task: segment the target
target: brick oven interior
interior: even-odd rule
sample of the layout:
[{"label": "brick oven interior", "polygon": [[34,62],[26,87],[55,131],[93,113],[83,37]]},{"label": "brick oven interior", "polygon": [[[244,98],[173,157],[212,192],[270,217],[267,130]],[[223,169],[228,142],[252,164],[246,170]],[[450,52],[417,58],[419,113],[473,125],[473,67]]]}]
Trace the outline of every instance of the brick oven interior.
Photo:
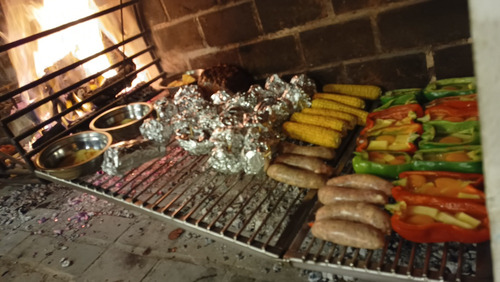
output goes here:
[{"label": "brick oven interior", "polygon": [[[221,64],[237,65],[248,71],[259,82],[273,74],[288,77],[305,72],[319,86],[327,83],[366,84],[378,85],[386,90],[421,87],[437,79],[476,76],[476,68],[471,31],[471,9],[467,0],[410,0],[404,1],[372,0],[231,0],[141,0],[139,4],[142,19],[148,31],[148,38],[156,45],[155,51],[167,76],[189,70],[202,69]],[[349,270],[332,268],[331,273],[309,261],[293,264],[283,258],[283,251],[276,257],[246,249],[244,244],[218,240],[217,235],[208,236],[194,227],[183,228],[182,222],[168,221],[140,207],[129,209],[105,194],[91,193],[66,187],[64,181],[56,183],[32,183],[24,177],[4,177],[0,183],[0,277],[6,281],[301,281],[396,281],[397,277],[353,272],[360,276],[351,277]],[[11,87],[12,70],[6,53],[0,53],[0,90]],[[179,159],[179,173],[190,170],[191,162],[202,161],[177,152],[173,146],[167,152]],[[478,256],[477,261],[488,269],[492,263],[487,255],[486,261]],[[464,277],[464,281],[478,281],[482,274],[476,273],[474,278]],[[488,253],[489,244],[477,247]],[[492,280],[491,272],[486,272],[484,279]],[[266,182],[260,178],[257,183]]]}]

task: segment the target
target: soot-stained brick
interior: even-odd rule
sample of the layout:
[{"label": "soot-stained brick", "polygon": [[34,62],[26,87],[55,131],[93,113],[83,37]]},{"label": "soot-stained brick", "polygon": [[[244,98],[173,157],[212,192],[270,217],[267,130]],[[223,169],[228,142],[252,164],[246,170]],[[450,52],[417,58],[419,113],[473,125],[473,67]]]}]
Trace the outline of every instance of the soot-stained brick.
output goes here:
[{"label": "soot-stained brick", "polygon": [[304,50],[305,59],[309,66],[316,66],[328,63],[371,55],[376,52],[371,25],[369,19],[365,18],[323,27],[307,31],[300,34],[301,44]]},{"label": "soot-stained brick", "polygon": [[467,1],[465,0],[441,0],[439,1],[430,1],[387,11],[380,14],[377,18],[378,25],[380,32],[380,39],[382,47],[385,51],[390,51],[400,49],[439,44],[470,37],[469,19]]},{"label": "soot-stained brick", "polygon": [[294,28],[292,27],[300,26],[312,21],[324,18],[328,16],[326,8],[326,0],[275,0],[271,1],[267,0],[255,0],[255,2],[262,25],[265,33],[272,33],[287,28]]}]

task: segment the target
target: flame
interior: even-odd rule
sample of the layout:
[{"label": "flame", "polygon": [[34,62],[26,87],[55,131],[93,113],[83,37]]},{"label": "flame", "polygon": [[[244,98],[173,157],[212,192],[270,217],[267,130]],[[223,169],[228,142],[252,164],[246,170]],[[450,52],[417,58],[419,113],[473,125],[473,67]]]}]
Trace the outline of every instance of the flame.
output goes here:
[{"label": "flame", "polygon": [[[115,44],[131,36],[141,32],[133,9],[129,7],[122,10],[80,23],[60,31],[31,42],[23,44],[8,51],[11,62],[15,70],[19,87],[27,84],[62,68],[100,52],[111,44]],[[3,12],[7,23],[5,33],[0,33],[6,42],[12,42],[68,23],[86,17],[113,6],[119,4],[116,0],[100,1],[99,6],[92,0],[0,0]],[[120,60],[120,56],[109,53],[97,57],[37,87],[21,93],[18,106],[20,108],[37,101],[71,85],[89,76],[102,71]],[[74,93],[65,93],[60,104],[54,108],[52,103],[46,103],[27,116],[23,124],[15,124],[15,128],[10,127],[15,135],[32,125],[50,118],[54,113],[82,100],[75,98]],[[120,47],[120,51],[126,58],[145,48],[145,43],[141,38],[141,42],[136,40]],[[146,81],[158,74],[158,69],[149,69],[138,74],[136,78],[132,83],[132,87],[141,82]],[[99,87],[105,79],[117,76],[116,70],[109,70],[93,81],[99,82],[85,86],[91,91]],[[134,59],[135,66],[139,68],[152,60],[151,54],[144,54]],[[69,120],[93,110],[91,104],[84,104],[75,114],[64,116]],[[70,98],[74,102],[66,102]]]},{"label": "flame", "polygon": [[[104,49],[98,18],[89,21],[76,25],[55,34],[39,39],[37,43],[38,49],[34,51],[35,66],[38,77],[42,77],[51,66],[56,62],[61,60],[70,52],[76,59],[81,60]],[[100,12],[93,1],[89,1],[45,0],[42,6],[33,11],[34,16],[39,25],[41,30],[46,30],[57,27],[63,24]],[[83,65],[86,72],[91,74],[102,70],[110,66],[110,62],[105,55],[102,55]],[[116,71],[108,71],[103,77],[111,77],[116,75]]]}]

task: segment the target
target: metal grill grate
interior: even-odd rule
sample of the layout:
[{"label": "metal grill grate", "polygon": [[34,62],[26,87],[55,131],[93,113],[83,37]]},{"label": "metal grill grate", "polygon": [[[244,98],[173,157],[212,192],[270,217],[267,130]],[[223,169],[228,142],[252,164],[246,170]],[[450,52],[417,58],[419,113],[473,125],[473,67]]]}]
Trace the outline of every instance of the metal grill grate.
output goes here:
[{"label": "metal grill grate", "polygon": [[[279,183],[264,176],[243,175],[223,175],[205,167],[207,156],[191,156],[173,142],[167,146],[167,153],[165,157],[145,164],[121,177],[98,173],[73,181],[62,180],[37,171],[39,177],[87,192],[161,219],[166,220],[188,230],[203,234],[211,239],[221,239],[251,251],[287,261],[296,267],[376,281],[424,280],[435,281],[484,281],[483,277],[489,277],[491,269],[488,263],[476,264],[477,257],[489,257],[489,244],[483,244],[479,246],[450,243],[442,244],[418,244],[406,241],[394,233],[387,237],[384,249],[370,250],[341,246],[313,238],[308,223],[314,220],[314,211],[319,207],[315,190],[306,190]],[[337,174],[347,172],[352,169],[349,163],[354,142],[344,142],[343,154],[336,161]]]}]

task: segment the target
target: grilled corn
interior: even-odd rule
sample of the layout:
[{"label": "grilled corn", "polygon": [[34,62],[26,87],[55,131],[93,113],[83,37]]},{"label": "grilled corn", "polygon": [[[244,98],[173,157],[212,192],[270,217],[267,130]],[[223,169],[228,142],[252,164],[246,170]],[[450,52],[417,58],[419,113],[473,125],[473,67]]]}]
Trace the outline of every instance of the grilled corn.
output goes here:
[{"label": "grilled corn", "polygon": [[323,86],[323,91],[326,92],[339,93],[357,97],[364,99],[375,100],[380,97],[382,91],[380,87],[372,85],[365,85],[343,84],[327,84]]},{"label": "grilled corn", "polygon": [[356,108],[364,109],[365,107],[365,103],[363,99],[357,97],[341,94],[321,93],[318,93],[314,94],[313,99],[323,99],[336,101]]},{"label": "grilled corn", "polygon": [[313,144],[322,146],[330,148],[338,148],[341,142],[342,136],[340,132],[324,127],[287,121],[283,125],[283,130],[285,134],[291,138],[298,140],[307,142]]},{"label": "grilled corn", "polygon": [[304,113],[297,113],[297,112],[291,115],[290,121],[298,122],[299,123],[315,125],[324,127],[332,129],[340,132],[344,135],[347,131],[348,125],[345,121],[331,117],[325,116],[308,114]]},{"label": "grilled corn", "polygon": [[352,129],[356,126],[358,118],[355,115],[335,110],[320,108],[305,108],[300,112],[307,114],[326,116],[335,118],[343,120],[347,122],[348,126],[348,130]]},{"label": "grilled corn", "polygon": [[335,110],[355,115],[358,119],[357,124],[363,126],[366,124],[366,119],[369,113],[365,111],[360,109],[349,106],[346,105],[335,101],[322,99],[313,99],[312,102],[312,108],[321,108]]}]

